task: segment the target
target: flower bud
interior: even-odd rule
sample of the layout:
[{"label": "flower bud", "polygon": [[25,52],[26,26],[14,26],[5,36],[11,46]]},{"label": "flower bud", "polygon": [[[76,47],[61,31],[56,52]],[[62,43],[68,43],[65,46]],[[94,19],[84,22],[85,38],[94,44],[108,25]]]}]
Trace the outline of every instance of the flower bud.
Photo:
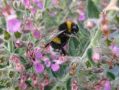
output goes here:
[{"label": "flower bud", "polygon": [[87,29],[93,29],[95,27],[95,23],[92,21],[87,21],[85,26],[86,26]]},{"label": "flower bud", "polygon": [[22,64],[18,63],[15,65],[16,71],[21,72],[22,72],[26,69],[25,68]]},{"label": "flower bud", "polygon": [[100,59],[100,54],[98,53],[94,53],[92,57],[93,61],[96,63],[98,63]]}]

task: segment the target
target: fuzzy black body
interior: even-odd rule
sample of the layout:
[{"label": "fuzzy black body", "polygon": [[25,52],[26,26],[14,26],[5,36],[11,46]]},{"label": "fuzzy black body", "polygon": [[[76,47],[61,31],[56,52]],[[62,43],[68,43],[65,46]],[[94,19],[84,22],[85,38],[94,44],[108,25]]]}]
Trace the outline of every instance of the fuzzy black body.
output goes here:
[{"label": "fuzzy black body", "polygon": [[69,35],[74,34],[76,34],[78,31],[79,30],[77,25],[74,23],[70,21],[67,21],[63,23],[59,26],[58,30],[60,31],[64,31],[58,35],[51,40],[52,41],[45,46],[51,45],[53,49],[54,48],[56,50],[58,50],[61,54],[66,55],[66,50],[65,52],[64,47],[67,43],[70,37],[69,36]]}]

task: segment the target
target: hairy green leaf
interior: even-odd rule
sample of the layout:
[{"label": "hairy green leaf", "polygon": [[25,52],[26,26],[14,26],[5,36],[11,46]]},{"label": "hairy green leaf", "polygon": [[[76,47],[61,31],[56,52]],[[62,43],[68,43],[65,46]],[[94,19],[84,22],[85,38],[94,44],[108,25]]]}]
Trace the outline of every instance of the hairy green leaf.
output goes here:
[{"label": "hairy green leaf", "polygon": [[87,0],[88,2],[87,9],[87,13],[89,18],[98,18],[99,16],[99,11],[97,7],[93,1],[91,0]]},{"label": "hairy green leaf", "polygon": [[109,72],[106,73],[109,79],[111,80],[115,80],[115,75],[111,72],[107,71]]}]

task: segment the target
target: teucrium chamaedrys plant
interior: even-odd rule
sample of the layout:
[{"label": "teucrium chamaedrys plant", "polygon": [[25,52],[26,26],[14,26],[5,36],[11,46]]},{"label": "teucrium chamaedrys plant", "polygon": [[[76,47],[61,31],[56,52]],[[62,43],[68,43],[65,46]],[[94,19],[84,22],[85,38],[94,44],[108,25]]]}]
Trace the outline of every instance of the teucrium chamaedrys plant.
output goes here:
[{"label": "teucrium chamaedrys plant", "polygon": [[[23,90],[67,90],[114,90],[118,88],[118,77],[119,79],[118,70],[119,64],[118,62],[119,46],[118,36],[119,36],[118,32],[119,28],[118,24],[119,22],[119,18],[118,13],[119,13],[117,4],[118,0],[2,0],[0,3],[1,7],[0,8],[0,89]],[[59,24],[67,20],[71,20],[78,24],[79,28],[78,37],[72,37],[69,41],[65,48],[68,54],[67,56],[56,55],[55,53],[51,51],[49,47],[44,50],[44,44],[48,42],[56,33]]]}]

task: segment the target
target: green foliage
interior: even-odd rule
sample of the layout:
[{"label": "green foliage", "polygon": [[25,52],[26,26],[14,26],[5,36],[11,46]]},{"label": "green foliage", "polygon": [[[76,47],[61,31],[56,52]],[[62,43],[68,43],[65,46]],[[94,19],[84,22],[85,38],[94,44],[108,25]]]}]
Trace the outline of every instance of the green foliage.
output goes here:
[{"label": "green foliage", "polygon": [[107,46],[110,46],[112,42],[111,40],[107,39],[106,38],[106,42]]},{"label": "green foliage", "polygon": [[88,59],[91,60],[92,60],[93,51],[92,48],[89,48],[87,52]]},{"label": "green foliage", "polygon": [[20,38],[21,37],[21,33],[19,32],[15,32],[14,34],[16,38]]},{"label": "green foliage", "polygon": [[115,75],[111,72],[107,71],[109,72],[106,73],[108,78],[111,80],[115,80]]},{"label": "green foliage", "polygon": [[71,78],[69,78],[66,83],[67,90],[71,90]]},{"label": "green foliage", "polygon": [[4,29],[0,28],[0,35],[3,34],[3,30]]},{"label": "green foliage", "polygon": [[46,86],[45,86],[44,90],[51,90],[52,88],[52,86],[48,85]]},{"label": "green foliage", "polygon": [[87,0],[88,4],[87,2],[88,6],[87,4],[87,13],[89,18],[99,18],[99,10],[98,9],[92,0]]},{"label": "green foliage", "polygon": [[16,48],[14,52],[17,54],[22,55],[23,55],[25,49],[23,48],[17,48],[17,50]]},{"label": "green foliage", "polygon": [[90,61],[89,59],[86,63],[87,68],[91,67],[92,66]]},{"label": "green foliage", "polygon": [[15,76],[15,72],[14,71],[10,71],[9,73],[9,77],[12,78]]},{"label": "green foliage", "polygon": [[4,33],[4,38],[5,40],[9,40],[10,38],[10,33],[6,31]]}]

